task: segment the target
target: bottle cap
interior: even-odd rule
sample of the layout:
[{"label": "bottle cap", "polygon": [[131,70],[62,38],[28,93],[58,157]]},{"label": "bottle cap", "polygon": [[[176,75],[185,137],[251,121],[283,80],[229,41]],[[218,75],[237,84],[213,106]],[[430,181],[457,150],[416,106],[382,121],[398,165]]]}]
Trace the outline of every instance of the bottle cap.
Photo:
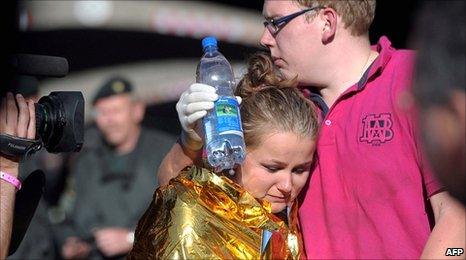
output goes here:
[{"label": "bottle cap", "polygon": [[209,37],[205,37],[202,41],[202,45],[203,49],[204,49],[209,46],[217,46],[217,39],[213,36],[207,36]]}]

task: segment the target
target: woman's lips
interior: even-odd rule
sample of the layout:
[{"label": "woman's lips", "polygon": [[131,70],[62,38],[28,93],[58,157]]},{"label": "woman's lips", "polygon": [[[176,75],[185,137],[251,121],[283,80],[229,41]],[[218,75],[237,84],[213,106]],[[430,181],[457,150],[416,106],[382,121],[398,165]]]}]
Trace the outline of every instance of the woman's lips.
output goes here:
[{"label": "woman's lips", "polygon": [[286,202],[288,198],[288,196],[278,196],[270,195],[271,194],[267,195],[271,198],[271,202]]}]

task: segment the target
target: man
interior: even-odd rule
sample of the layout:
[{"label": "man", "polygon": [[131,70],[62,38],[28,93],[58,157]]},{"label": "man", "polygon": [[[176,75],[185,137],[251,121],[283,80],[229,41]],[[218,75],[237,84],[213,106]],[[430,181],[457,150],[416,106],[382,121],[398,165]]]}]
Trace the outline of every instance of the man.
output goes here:
[{"label": "man", "polygon": [[[24,188],[16,194],[17,199],[15,210],[20,219],[15,218],[15,229],[13,233],[9,257],[15,259],[31,259],[56,258],[56,253],[53,242],[52,229],[48,216],[48,211],[51,201],[47,195],[53,194],[57,189],[57,181],[61,176],[62,164],[56,163],[62,160],[62,156],[57,154],[50,154],[44,149],[27,156],[15,159],[19,161],[19,179],[24,181],[22,187]],[[18,120],[21,116],[21,109],[22,103],[33,104],[38,101],[39,88],[38,81],[34,76],[19,75],[15,75],[10,82],[11,89],[22,96],[16,96],[16,105],[14,105],[15,100],[10,100],[12,105],[2,112],[9,114],[18,114]],[[39,185],[39,182],[28,184],[33,176],[37,176],[40,173],[32,173],[36,170],[42,170],[46,176],[45,181],[45,187],[34,187],[26,185]],[[45,194],[43,197],[36,198],[38,203],[32,208],[28,205],[32,205],[31,199],[37,189],[42,196],[42,189]],[[21,128],[20,124],[25,123],[27,128],[36,119],[30,116],[27,122],[18,123],[17,128]],[[21,203],[21,199],[28,204]],[[24,225],[28,225],[23,232]],[[7,97],[5,104],[9,102]],[[7,118],[2,115],[2,119]]]},{"label": "man", "polygon": [[71,172],[75,179],[76,199],[72,218],[76,232],[75,236],[68,237],[62,248],[63,258],[109,257],[122,257],[131,250],[134,236],[134,230],[140,217],[144,212],[151,199],[153,191],[157,184],[155,176],[155,172],[163,156],[174,142],[170,136],[140,127],[144,114],[144,105],[135,98],[132,87],[129,81],[120,77],[108,79],[97,93],[93,101],[97,131],[92,129],[87,133],[86,140],[87,145],[78,158]]},{"label": "man", "polygon": [[466,43],[465,16],[465,1],[451,1],[445,2],[433,1],[426,3],[418,18],[414,39],[419,51],[416,68],[415,89],[416,97],[420,104],[424,141],[427,153],[437,176],[447,187],[450,193],[466,206],[466,174],[465,159],[466,151],[465,138],[466,134],[465,125],[466,116],[465,67],[466,61],[464,47]]},{"label": "man", "polygon": [[[268,22],[260,43],[268,47],[280,70],[289,77],[297,76],[300,86],[312,86],[312,98],[322,111],[324,116],[317,149],[319,160],[314,170],[300,210],[303,233],[309,257],[391,258],[442,257],[447,249],[457,244],[464,245],[464,209],[455,203],[441,188],[434,179],[418,148],[418,135],[414,110],[404,98],[410,87],[413,61],[413,52],[394,50],[386,37],[382,37],[372,49],[369,42],[368,29],[375,14],[375,1],[265,1],[263,13]],[[424,202],[428,197],[435,216],[435,226],[431,235]],[[269,21],[303,10],[308,10],[304,15],[280,24]]]},{"label": "man", "polygon": [[[265,0],[264,5],[265,28],[260,42],[269,49],[276,65],[287,78],[296,78],[300,85],[321,110],[323,122],[317,146],[318,162],[313,170],[300,210],[300,216],[307,257],[313,258],[395,258],[444,257],[447,247],[464,247],[464,209],[451,198],[434,179],[418,147],[416,120],[413,108],[405,97],[411,85],[413,52],[395,50],[387,38],[383,36],[375,46],[370,46],[368,30],[375,14],[375,1],[283,1]],[[181,140],[182,145],[173,147],[161,167],[171,167],[178,157],[177,153],[183,152],[193,159],[200,154],[197,149],[200,139],[195,130],[198,119],[203,117],[216,99],[214,89],[196,84],[185,92],[179,102],[178,112],[184,131]],[[426,204],[428,198],[435,216],[435,225],[431,234]]]}]

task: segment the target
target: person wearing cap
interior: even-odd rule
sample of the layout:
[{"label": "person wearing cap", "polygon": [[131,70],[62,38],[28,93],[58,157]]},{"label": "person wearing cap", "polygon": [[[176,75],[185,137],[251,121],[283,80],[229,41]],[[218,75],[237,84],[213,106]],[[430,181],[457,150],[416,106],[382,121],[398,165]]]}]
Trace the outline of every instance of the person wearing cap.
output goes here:
[{"label": "person wearing cap", "polygon": [[92,258],[121,257],[131,250],[133,241],[134,232],[137,222],[151,199],[154,188],[157,184],[155,173],[157,168],[163,157],[176,140],[169,135],[142,127],[141,123],[144,115],[144,105],[135,97],[132,84],[126,79],[121,77],[113,77],[106,81],[99,89],[92,100],[94,112],[96,127],[88,130],[85,137],[86,143],[71,170],[71,174],[74,179],[76,196],[73,210],[71,216],[71,221],[74,232],[67,237],[61,249],[62,257],[67,258]]}]

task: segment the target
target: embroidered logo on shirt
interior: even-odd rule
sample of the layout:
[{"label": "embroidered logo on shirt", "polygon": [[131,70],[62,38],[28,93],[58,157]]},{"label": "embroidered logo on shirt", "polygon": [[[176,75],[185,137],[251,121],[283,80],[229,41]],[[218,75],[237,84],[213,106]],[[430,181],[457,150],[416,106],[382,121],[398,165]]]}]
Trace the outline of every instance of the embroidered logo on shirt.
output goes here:
[{"label": "embroidered logo on shirt", "polygon": [[378,115],[372,114],[365,116],[362,120],[362,132],[359,138],[359,142],[366,142],[374,146],[378,146],[381,144],[391,140],[394,135],[392,128],[392,124],[393,124],[390,113],[383,113]]}]

